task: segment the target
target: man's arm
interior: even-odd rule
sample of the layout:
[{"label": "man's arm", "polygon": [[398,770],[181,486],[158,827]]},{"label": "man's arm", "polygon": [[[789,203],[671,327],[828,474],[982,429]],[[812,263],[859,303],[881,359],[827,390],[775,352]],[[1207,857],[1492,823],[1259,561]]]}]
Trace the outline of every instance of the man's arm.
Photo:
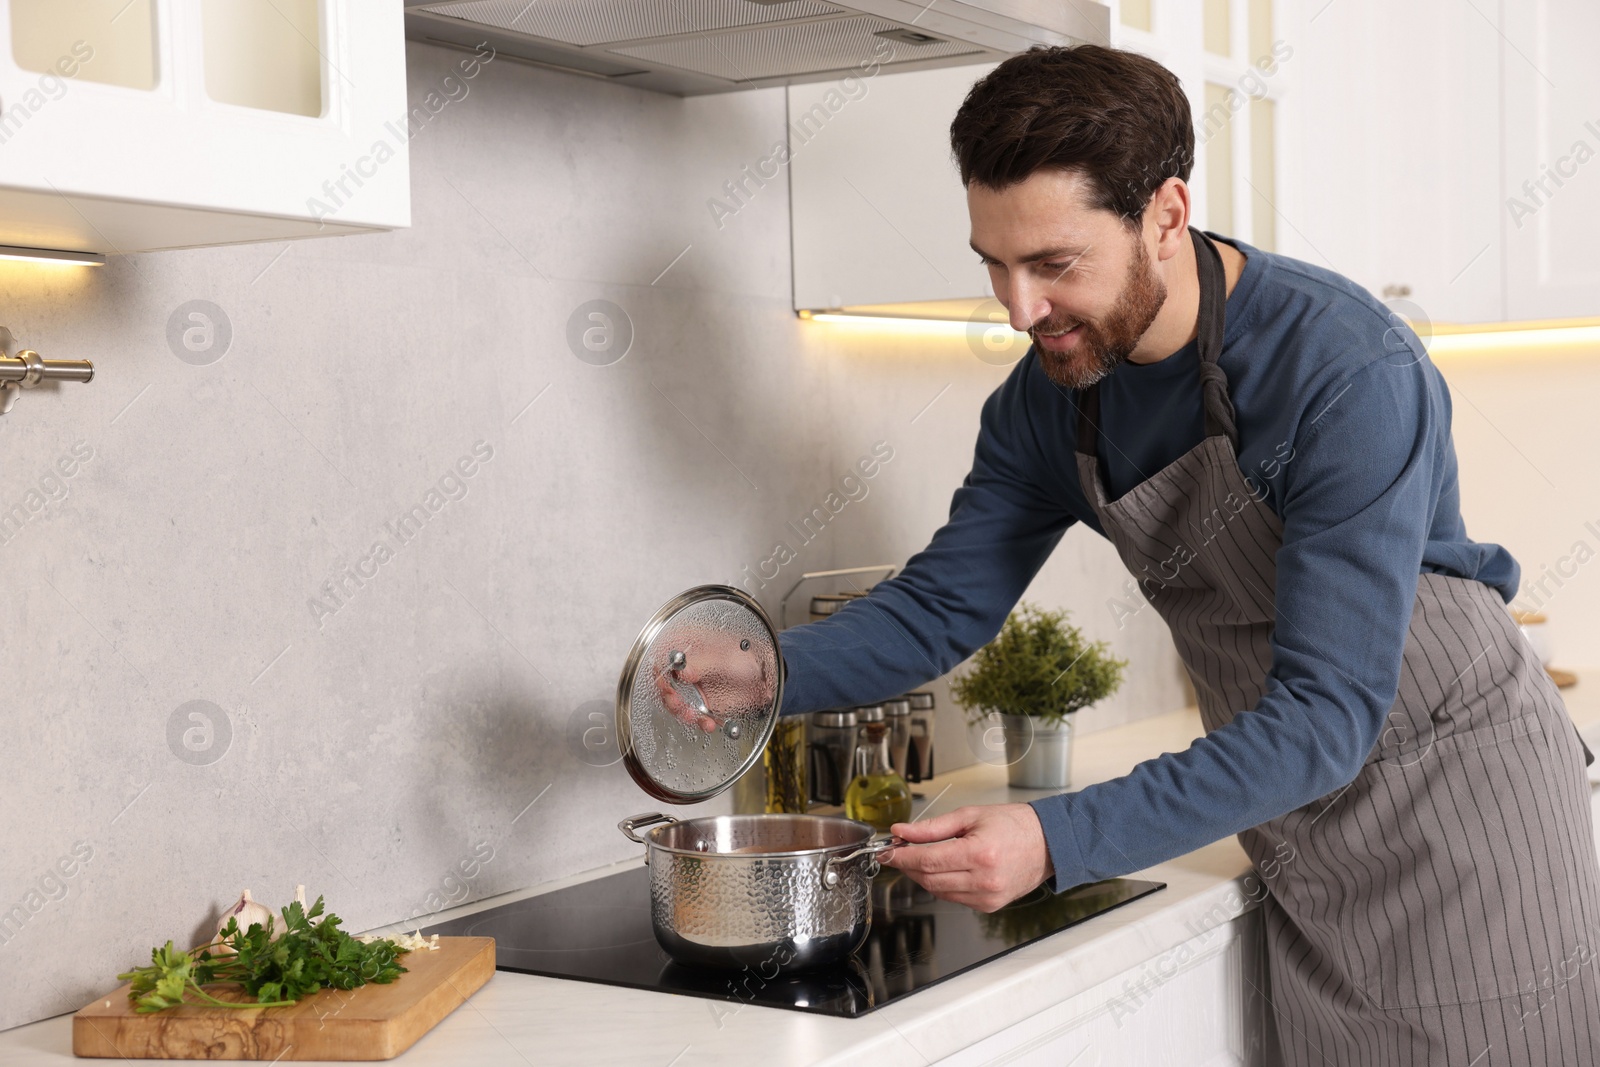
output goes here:
[{"label": "man's arm", "polygon": [[949,519],[924,550],[912,557],[898,577],[875,586],[869,597],[850,604],[828,619],[783,631],[779,642],[788,672],[783,712],[789,714],[853,705],[896,696],[948,672],[993,637],[1074,518],[1060,500],[1052,499],[1040,477],[1043,461],[1032,431],[1025,393],[1034,356],[1029,355],[985,403],[971,471],[953,497]]},{"label": "man's arm", "polygon": [[1453,463],[1444,386],[1431,364],[1378,360],[1326,390],[1304,415],[1294,456],[1285,469],[1284,540],[1277,557],[1276,621],[1267,690],[1258,703],[1183,751],[1146,761],[1122,778],[1031,803],[1045,832],[1057,890],[1142,869],[1284,814],[1338,789],[1355,777],[1378,737],[1394,699],[1439,478]]}]

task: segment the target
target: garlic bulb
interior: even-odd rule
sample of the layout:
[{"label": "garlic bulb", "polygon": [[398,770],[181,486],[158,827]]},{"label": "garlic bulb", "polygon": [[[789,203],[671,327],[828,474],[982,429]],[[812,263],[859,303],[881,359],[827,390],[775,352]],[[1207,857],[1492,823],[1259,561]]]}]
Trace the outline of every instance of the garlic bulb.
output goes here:
[{"label": "garlic bulb", "polygon": [[259,924],[266,930],[273,922],[273,913],[266,907],[253,900],[249,889],[244,889],[239,900],[222,915],[216,936],[220,938],[230,919],[236,920],[240,933],[248,932],[251,926]]}]

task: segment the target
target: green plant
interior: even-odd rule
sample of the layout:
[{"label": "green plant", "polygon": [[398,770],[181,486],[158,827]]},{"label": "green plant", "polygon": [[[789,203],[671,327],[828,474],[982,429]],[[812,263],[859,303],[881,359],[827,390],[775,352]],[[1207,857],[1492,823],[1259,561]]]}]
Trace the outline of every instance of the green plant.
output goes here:
[{"label": "green plant", "polygon": [[950,684],[953,697],[968,710],[969,721],[978,722],[995,712],[1030,716],[1051,723],[1064,722],[1067,716],[1110,695],[1120,686],[1127,663],[1111,657],[1106,642],[1088,642],[1080,630],[1067,622],[1068,611],[1047,612],[1025,602],[1008,617],[999,635],[973,656],[969,669]]}]

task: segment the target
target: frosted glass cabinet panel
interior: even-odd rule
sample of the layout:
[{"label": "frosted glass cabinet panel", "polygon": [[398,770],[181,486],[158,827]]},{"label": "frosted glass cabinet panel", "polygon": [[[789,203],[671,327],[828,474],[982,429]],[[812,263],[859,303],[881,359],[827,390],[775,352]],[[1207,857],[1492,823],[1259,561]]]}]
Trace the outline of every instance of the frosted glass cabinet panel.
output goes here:
[{"label": "frosted glass cabinet panel", "polygon": [[1276,145],[1276,103],[1270,98],[1252,99],[1249,106],[1251,141],[1251,222],[1252,244],[1265,251],[1276,251],[1277,206],[1270,197],[1277,186]]},{"label": "frosted glass cabinet panel", "polygon": [[106,254],[368,232],[410,225],[403,5],[381,0],[0,0],[0,245]]},{"label": "frosted glass cabinet panel", "polygon": [[323,66],[319,0],[203,0],[203,23],[206,90],[213,100],[247,107],[315,117],[323,112]]},{"label": "frosted glass cabinet panel", "polygon": [[1205,114],[1224,117],[1203,141],[1203,158],[1206,171],[1206,197],[1205,228],[1217,233],[1231,234],[1235,231],[1233,205],[1235,196],[1233,127],[1230,104],[1234,94],[1228,86],[1207,83],[1204,90]]},{"label": "frosted glass cabinet panel", "polygon": [[1232,25],[1230,0],[1204,0],[1202,10],[1203,37],[1205,50],[1211,54],[1225,57],[1232,55]]},{"label": "frosted glass cabinet panel", "polygon": [[11,0],[9,19],[14,62],[24,70],[143,90],[153,89],[157,80],[157,45],[152,0]]},{"label": "frosted glass cabinet panel", "polygon": [[1119,20],[1121,25],[1148,33],[1152,31],[1153,25],[1152,0],[1122,0],[1118,5]]},{"label": "frosted glass cabinet panel", "polygon": [[1248,0],[1248,15],[1247,19],[1249,58],[1253,60],[1259,57],[1271,54],[1275,39],[1274,26],[1273,0]]}]

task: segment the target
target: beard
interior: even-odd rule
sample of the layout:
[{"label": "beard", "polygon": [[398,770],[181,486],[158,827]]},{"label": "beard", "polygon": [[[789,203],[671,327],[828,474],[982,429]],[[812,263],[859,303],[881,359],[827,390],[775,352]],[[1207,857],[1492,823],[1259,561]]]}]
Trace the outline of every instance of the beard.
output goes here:
[{"label": "beard", "polygon": [[[1080,390],[1097,383],[1126,361],[1157,315],[1167,296],[1166,284],[1151,267],[1151,262],[1142,241],[1135,235],[1134,253],[1124,284],[1111,309],[1102,320],[1075,320],[1066,315],[1056,315],[1037,323],[1029,329],[1041,367],[1050,380],[1060,387]],[[1076,321],[1081,321],[1082,330],[1073,349],[1063,353],[1051,351],[1039,344],[1038,332],[1055,333],[1072,325]]]}]

